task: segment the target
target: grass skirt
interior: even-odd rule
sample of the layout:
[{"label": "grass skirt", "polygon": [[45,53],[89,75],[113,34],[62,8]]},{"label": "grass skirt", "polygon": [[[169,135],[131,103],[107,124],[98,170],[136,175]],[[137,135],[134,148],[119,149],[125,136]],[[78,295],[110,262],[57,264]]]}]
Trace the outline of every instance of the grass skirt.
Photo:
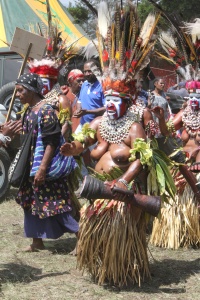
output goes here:
[{"label": "grass skirt", "polygon": [[137,208],[118,201],[98,199],[91,205],[86,208],[82,209],[81,215],[78,245],[77,263],[80,270],[87,270],[100,285],[105,283],[114,284],[120,286],[126,285],[131,282],[140,284],[144,279],[146,277],[150,277],[149,265],[148,261],[146,241],[146,230],[144,214]]},{"label": "grass skirt", "polygon": [[153,225],[152,234],[150,239],[150,243],[156,246],[174,249],[178,249],[180,247],[190,247],[188,246],[199,247],[200,245],[200,219],[198,206],[194,198],[194,194],[190,186],[186,184],[184,191],[181,195],[176,194],[175,203],[171,199],[168,204],[164,203],[164,205],[161,211],[161,218],[155,218]]}]

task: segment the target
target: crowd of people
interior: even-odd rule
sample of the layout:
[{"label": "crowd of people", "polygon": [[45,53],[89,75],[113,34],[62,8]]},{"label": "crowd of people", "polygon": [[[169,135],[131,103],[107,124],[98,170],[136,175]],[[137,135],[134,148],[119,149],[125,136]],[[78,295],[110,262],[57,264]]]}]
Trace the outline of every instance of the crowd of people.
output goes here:
[{"label": "crowd of people", "polygon": [[[60,86],[58,82],[58,68],[47,62],[52,60],[47,55],[33,71],[34,61],[30,63],[29,72],[16,79],[16,88],[17,96],[24,107],[21,119],[17,121],[10,121],[1,126],[0,146],[5,147],[15,135],[23,134],[26,139],[21,148],[21,153],[26,152],[26,158],[21,154],[16,163],[24,166],[23,173],[18,186],[16,201],[24,210],[24,236],[32,239],[32,243],[24,250],[31,252],[45,249],[44,239],[57,239],[67,232],[75,234],[77,238],[77,244],[73,254],[77,255],[79,269],[87,269],[99,284],[107,282],[122,286],[130,282],[139,282],[146,277],[151,277],[149,267],[146,242],[147,208],[151,202],[158,203],[156,207],[157,214],[162,201],[161,219],[154,220],[152,244],[161,246],[166,245],[167,235],[164,241],[158,241],[161,229],[169,215],[169,202],[172,208],[178,203],[180,209],[183,190],[178,188],[180,173],[182,182],[191,189],[190,207],[182,208],[187,210],[187,222],[194,218],[196,223],[191,222],[180,238],[179,246],[186,245],[199,246],[200,242],[199,208],[200,190],[198,174],[200,170],[200,100],[196,98],[189,99],[191,88],[199,89],[197,82],[180,78],[180,82],[165,91],[165,78],[155,78],[153,82],[154,88],[150,91],[143,90],[140,67],[150,53],[154,45],[153,29],[148,31],[147,43],[141,31],[137,33],[139,37],[133,46],[121,37],[120,42],[115,35],[107,42],[107,47],[97,60],[91,59],[85,62],[82,70],[72,69],[66,76],[66,85]],[[85,189],[86,179],[91,180],[88,174],[92,174],[96,181],[88,186],[88,206],[82,209],[75,192],[81,184],[81,191]],[[186,99],[184,105],[175,116],[171,110],[169,98],[166,92]],[[130,47],[130,55],[122,53],[123,60],[117,56],[119,45],[123,44]],[[45,75],[38,71],[39,66],[45,66]],[[154,30],[157,21],[156,17],[151,23]],[[135,204],[142,197],[143,205]],[[131,5],[126,13],[130,17]],[[83,164],[77,163],[81,155]],[[184,215],[181,219],[185,226]],[[130,27],[130,21],[125,25]],[[130,41],[135,38],[129,36]],[[173,191],[176,184],[177,190]],[[108,198],[104,197],[107,192]],[[152,168],[153,163],[156,170]],[[105,189],[105,193],[100,189]]]}]

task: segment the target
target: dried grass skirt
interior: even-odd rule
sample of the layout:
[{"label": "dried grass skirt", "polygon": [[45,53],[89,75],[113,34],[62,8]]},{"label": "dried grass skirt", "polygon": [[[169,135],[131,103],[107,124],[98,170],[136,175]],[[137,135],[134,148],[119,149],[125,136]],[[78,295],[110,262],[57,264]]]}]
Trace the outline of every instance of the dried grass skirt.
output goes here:
[{"label": "dried grass skirt", "polygon": [[176,202],[172,201],[173,200],[169,201],[169,204],[164,203],[164,205],[161,211],[161,217],[154,220],[153,225],[152,234],[150,239],[150,243],[156,246],[174,249],[178,249],[180,247],[190,247],[188,246],[199,247],[200,245],[200,220],[199,209],[197,204],[194,198],[194,194],[187,183],[182,195],[176,195]]},{"label": "dried grass skirt", "polygon": [[144,214],[137,208],[118,201],[102,200],[96,200],[92,205],[82,209],[81,215],[78,245],[77,263],[79,270],[87,270],[99,285],[106,283],[113,284],[120,286],[126,285],[131,282],[140,284],[144,279],[146,277],[150,277],[149,265],[148,261],[146,241],[146,228]]}]

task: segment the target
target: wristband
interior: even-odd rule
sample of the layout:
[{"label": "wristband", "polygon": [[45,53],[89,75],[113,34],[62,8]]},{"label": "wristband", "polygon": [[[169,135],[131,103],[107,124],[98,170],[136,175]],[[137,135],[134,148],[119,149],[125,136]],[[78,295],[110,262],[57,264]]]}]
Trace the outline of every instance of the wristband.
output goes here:
[{"label": "wristband", "polygon": [[122,182],[128,189],[129,187],[129,186],[128,182],[124,179],[120,178],[118,181],[118,182]]},{"label": "wristband", "polygon": [[11,138],[8,136],[6,136],[1,133],[0,134],[0,139],[5,146],[6,144],[6,143],[11,141]]}]

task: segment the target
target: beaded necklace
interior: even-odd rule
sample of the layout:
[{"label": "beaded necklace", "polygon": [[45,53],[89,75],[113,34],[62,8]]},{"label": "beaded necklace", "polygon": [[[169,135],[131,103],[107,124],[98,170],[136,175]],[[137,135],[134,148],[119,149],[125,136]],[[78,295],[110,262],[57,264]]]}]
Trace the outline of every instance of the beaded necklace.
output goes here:
[{"label": "beaded necklace", "polygon": [[185,128],[188,134],[192,137],[196,137],[198,131],[200,131],[200,110],[194,111],[192,111],[191,107],[188,105],[184,110],[183,112],[182,121]]},{"label": "beaded necklace", "polygon": [[130,128],[135,121],[140,122],[141,116],[141,114],[140,109],[135,106],[134,108],[132,107],[128,108],[126,112],[123,116],[118,119],[114,120],[110,120],[106,113],[103,115],[99,126],[100,132],[101,137],[106,141],[110,143],[120,143],[128,136]]}]

